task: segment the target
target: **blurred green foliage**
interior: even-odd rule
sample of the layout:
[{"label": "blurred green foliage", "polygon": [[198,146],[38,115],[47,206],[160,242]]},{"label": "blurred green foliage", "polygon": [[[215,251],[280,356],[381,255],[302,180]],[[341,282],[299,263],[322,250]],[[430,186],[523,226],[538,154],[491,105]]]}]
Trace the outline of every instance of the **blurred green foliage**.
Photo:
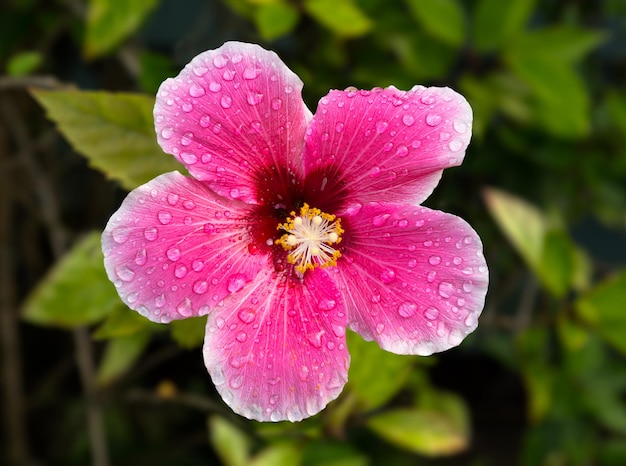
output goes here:
[{"label": "blurred green foliage", "polygon": [[[447,172],[428,205],[462,215],[479,229],[491,273],[490,290],[478,330],[459,348],[434,358],[398,357],[349,334],[352,364],[345,392],[320,415],[298,424],[263,424],[242,420],[223,407],[201,365],[163,368],[164,361],[176,354],[199,361],[205,319],[192,319],[169,326],[150,324],[122,306],[104,273],[95,232],[78,241],[25,298],[22,317],[31,324],[68,329],[89,324],[100,351],[96,381],[107,401],[106,429],[113,464],[137,463],[196,465],[215,460],[225,465],[499,465],[626,465],[626,24],[626,6],[622,0],[598,2],[554,0],[250,0],[72,1],[12,0],[0,14],[0,64],[12,89],[29,86],[43,76],[54,76],[56,88],[31,92],[70,145],[111,181],[127,191],[161,173],[180,167],[156,145],[151,114],[155,88],[196,54],[230,39],[253,41],[277,51],[305,83],[305,99],[311,108],[331,88],[388,86],[407,89],[416,84],[451,86],[466,95],[474,111],[474,138],[463,167]],[[34,422],[53,406],[65,414],[62,428],[37,439],[39,460],[56,464],[86,464],[89,444],[77,412],[79,393],[29,414]],[[99,215],[100,227],[119,202],[120,192]],[[155,403],[147,409],[124,409],[130,399]],[[150,354],[162,355],[147,370],[134,372]],[[77,238],[89,225],[74,225]],[[175,374],[177,384],[166,383],[169,371]],[[58,450],[59,435],[68,448]],[[142,387],[155,387],[133,398]],[[90,91],[63,86],[68,82]]]}]

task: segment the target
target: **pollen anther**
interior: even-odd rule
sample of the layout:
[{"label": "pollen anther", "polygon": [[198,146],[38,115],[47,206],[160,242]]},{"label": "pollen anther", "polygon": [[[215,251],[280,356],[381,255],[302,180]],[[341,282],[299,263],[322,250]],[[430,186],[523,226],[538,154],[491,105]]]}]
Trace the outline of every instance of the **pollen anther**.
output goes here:
[{"label": "pollen anther", "polygon": [[325,213],[316,208],[311,208],[308,204],[304,204],[300,209],[299,215],[292,211],[286,222],[278,225],[277,229],[286,232],[276,242],[289,252],[287,259],[289,263],[294,264],[297,271],[303,273],[316,267],[335,266],[337,259],[341,256],[341,252],[332,246],[341,242],[341,236],[344,231],[341,227],[341,220],[334,215]]}]

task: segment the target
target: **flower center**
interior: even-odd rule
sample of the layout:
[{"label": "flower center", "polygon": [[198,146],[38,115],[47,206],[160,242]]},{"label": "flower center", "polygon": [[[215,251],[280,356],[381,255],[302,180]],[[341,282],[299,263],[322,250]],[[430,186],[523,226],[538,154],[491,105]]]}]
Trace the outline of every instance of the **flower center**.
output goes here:
[{"label": "flower center", "polygon": [[325,213],[316,208],[311,208],[306,202],[300,209],[300,213],[292,212],[285,223],[278,224],[277,229],[287,232],[275,242],[279,244],[290,253],[287,258],[289,263],[294,264],[297,271],[303,274],[307,269],[311,270],[318,266],[323,267],[336,265],[336,261],[342,254],[332,246],[338,244],[341,240],[341,235],[344,231],[341,227],[341,220],[334,215]]}]

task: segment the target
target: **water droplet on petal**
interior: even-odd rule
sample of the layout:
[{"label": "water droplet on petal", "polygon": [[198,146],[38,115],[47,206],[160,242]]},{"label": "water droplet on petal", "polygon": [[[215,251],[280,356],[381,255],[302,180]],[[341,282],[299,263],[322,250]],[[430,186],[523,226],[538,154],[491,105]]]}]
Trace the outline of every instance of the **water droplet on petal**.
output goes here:
[{"label": "water droplet on petal", "polygon": [[179,155],[183,163],[187,165],[192,165],[196,163],[197,163],[198,159],[196,155],[190,152],[183,152]]},{"label": "water droplet on petal", "polygon": [[123,281],[128,282],[132,281],[135,275],[134,271],[129,268],[125,265],[123,265],[115,268],[115,272],[118,277]]},{"label": "water droplet on petal", "polygon": [[461,150],[463,146],[463,142],[462,141],[457,139],[452,139],[454,140],[450,141],[448,145],[451,151],[456,152],[460,151]]},{"label": "water droplet on petal", "polygon": [[232,293],[236,292],[242,289],[246,283],[246,277],[242,274],[235,274],[230,277],[227,286],[228,291]]},{"label": "water droplet on petal", "polygon": [[165,301],[165,296],[162,294],[155,298],[155,306],[159,308],[163,307],[165,305],[166,299]]},{"label": "water droplet on petal", "polygon": [[246,67],[243,73],[243,75],[244,79],[248,80],[252,80],[257,78],[260,75],[261,71],[260,69],[251,67]]},{"label": "water droplet on petal", "polygon": [[431,105],[435,102],[435,98],[433,95],[429,94],[425,94],[420,97],[420,101],[424,104],[427,105]]},{"label": "water droplet on petal", "polygon": [[228,95],[223,95],[220,101],[220,106],[221,104],[222,108],[227,109],[231,107],[232,105],[232,98]]},{"label": "water droplet on petal", "polygon": [[195,208],[195,204],[193,201],[189,200],[185,200],[183,203],[183,207],[188,210],[191,210]]},{"label": "water droplet on petal", "polygon": [[468,129],[468,125],[464,122],[460,120],[454,120],[453,125],[454,130],[458,133],[462,134],[466,133]]},{"label": "water droplet on petal", "polygon": [[217,82],[214,81],[209,84],[209,89],[210,91],[215,93],[219,92],[222,88],[221,84]]},{"label": "water droplet on petal", "polygon": [[189,88],[189,92],[190,96],[195,97],[199,97],[204,96],[205,92],[204,88],[196,84],[194,84]]},{"label": "water droplet on petal", "polygon": [[376,178],[380,176],[381,172],[381,168],[377,166],[375,166],[370,170],[369,175],[371,178]]},{"label": "water droplet on petal", "polygon": [[243,378],[242,376],[238,376],[230,380],[229,384],[231,388],[236,389],[240,389],[243,384]]},{"label": "water droplet on petal", "polygon": [[169,139],[173,136],[174,131],[173,128],[169,127],[166,127],[161,130],[161,135],[164,139],[168,140]]},{"label": "water droplet on petal", "polygon": [[279,98],[274,98],[272,101],[271,105],[273,110],[279,110],[282,106],[282,100]]},{"label": "water droplet on petal", "polygon": [[156,227],[149,227],[144,230],[144,236],[147,240],[152,241],[156,240],[158,236],[158,231]]},{"label": "water droplet on petal", "polygon": [[441,257],[436,255],[432,255],[434,256],[430,256],[428,260],[431,265],[435,266],[440,264],[441,262]]},{"label": "water droplet on petal", "polygon": [[208,289],[208,285],[206,281],[198,280],[200,281],[195,282],[193,286],[193,292],[197,294],[205,294]]},{"label": "water droplet on petal", "polygon": [[263,99],[264,95],[260,93],[254,92],[249,92],[247,95],[247,100],[248,104],[253,106],[259,104]]},{"label": "water droplet on petal", "polygon": [[114,241],[119,244],[125,243],[128,239],[130,234],[130,230],[128,228],[124,227],[118,227],[114,229],[113,229],[111,233],[112,236]]},{"label": "water droplet on petal", "polygon": [[388,283],[392,282],[395,278],[395,272],[390,269],[386,269],[388,270],[383,270],[380,275],[380,278],[383,283]]},{"label": "water droplet on petal", "polygon": [[384,133],[387,129],[389,125],[387,121],[383,120],[381,120],[376,123],[376,130],[378,134]]},{"label": "water droplet on petal", "polygon": [[417,265],[417,260],[413,259],[412,259],[410,260],[409,260],[408,264],[407,264],[409,268],[415,268]]},{"label": "water droplet on petal", "polygon": [[170,193],[167,197],[167,202],[172,206],[174,206],[178,203],[179,197],[178,195],[174,193]]},{"label": "water droplet on petal", "polygon": [[412,115],[406,114],[402,117],[402,120],[403,124],[407,126],[411,126],[415,123],[415,119]]},{"label": "water droplet on petal", "polygon": [[160,211],[158,214],[158,218],[160,223],[164,225],[168,224],[172,221],[172,216],[169,212],[165,211]]},{"label": "water droplet on petal", "polygon": [[135,263],[140,266],[144,265],[146,263],[147,259],[147,252],[145,248],[141,248],[143,249],[138,250],[135,256]]},{"label": "water droplet on petal", "polygon": [[178,279],[183,278],[187,275],[188,271],[186,266],[181,264],[178,264],[175,269],[174,274]]},{"label": "water droplet on petal", "polygon": [[428,307],[424,312],[424,317],[429,320],[436,320],[439,314],[439,310],[437,308],[433,307]]},{"label": "water droplet on petal", "polygon": [[382,323],[378,323],[375,329],[377,334],[380,335],[382,334],[385,328],[385,325]]},{"label": "water droplet on petal", "polygon": [[218,55],[213,58],[213,65],[217,68],[223,68],[227,63],[227,59],[222,55]]},{"label": "water droplet on petal", "polygon": [[427,280],[430,284],[431,283],[435,280],[436,276],[437,273],[434,271],[430,271],[427,275]]},{"label": "water droplet on petal", "polygon": [[383,226],[385,224],[387,220],[390,216],[390,214],[382,214],[375,216],[372,220],[373,225],[377,227]]},{"label": "water droplet on petal", "polygon": [[400,145],[396,150],[396,156],[400,157],[404,157],[408,155],[409,151],[407,147],[404,145]]},{"label": "water droplet on petal", "polygon": [[242,308],[238,313],[238,318],[243,322],[247,324],[251,323],[255,320],[256,316],[256,312],[254,309],[250,308]]},{"label": "water droplet on petal", "polygon": [[401,317],[405,317],[406,318],[410,317],[414,314],[417,309],[417,304],[408,301],[400,304],[398,308],[398,312]]},{"label": "water droplet on petal", "polygon": [[316,348],[320,348],[322,345],[322,337],[325,332],[323,330],[319,330],[321,331],[307,335],[307,338],[311,345],[315,347]]},{"label": "water droplet on petal", "polygon": [[180,251],[177,247],[173,247],[169,249],[166,252],[167,257],[172,261],[177,261],[180,259],[181,255]]},{"label": "water droplet on petal", "polygon": [[335,308],[337,303],[334,299],[324,298],[318,302],[318,306],[320,310],[327,311],[331,310]]},{"label": "water droplet on petal", "polygon": [[343,131],[344,127],[344,123],[343,123],[340,122],[336,124],[335,127],[336,132],[338,132],[339,133]]},{"label": "water droplet on petal", "polygon": [[242,331],[243,332],[239,332],[236,337],[237,341],[241,342],[245,342],[247,338],[247,334],[246,333]]},{"label": "water droplet on petal", "polygon": [[439,284],[438,290],[440,296],[444,298],[450,298],[451,296],[454,292],[454,288],[452,284],[444,281]]},{"label": "water droplet on petal", "polygon": [[453,259],[453,264],[456,265],[460,265],[463,261],[462,257],[456,256]]},{"label": "water droplet on petal", "polygon": [[436,114],[428,114],[425,120],[427,125],[428,125],[432,127],[439,125],[442,121],[442,117],[440,115]]}]

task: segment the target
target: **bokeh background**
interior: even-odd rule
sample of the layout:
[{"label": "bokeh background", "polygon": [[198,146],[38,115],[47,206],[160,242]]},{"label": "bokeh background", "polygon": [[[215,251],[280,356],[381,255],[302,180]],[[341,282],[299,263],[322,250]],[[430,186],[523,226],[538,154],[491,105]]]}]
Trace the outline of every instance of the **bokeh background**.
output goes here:
[{"label": "bokeh background", "polygon": [[[16,465],[249,465],[358,466],[365,465],[562,466],[577,465],[624,466],[626,458],[626,1],[610,0],[5,0],[0,8],[0,307],[2,354],[2,431],[0,463]],[[448,170],[426,205],[465,217],[481,234],[492,279],[478,329],[460,347],[430,358],[394,356],[350,334],[352,361],[349,382],[342,395],[321,414],[301,423],[262,424],[233,415],[217,395],[200,358],[204,320],[193,319],[166,326],[148,323],[122,305],[103,273],[98,234],[127,191],[172,166],[155,143],[150,112],[157,87],[165,77],[174,76],[196,53],[219,46],[226,40],[252,41],[274,50],[305,81],[304,99],[312,110],[330,88],[389,86],[408,89],[415,84],[450,86],[466,96],[475,113],[474,135],[463,166]]]}]

